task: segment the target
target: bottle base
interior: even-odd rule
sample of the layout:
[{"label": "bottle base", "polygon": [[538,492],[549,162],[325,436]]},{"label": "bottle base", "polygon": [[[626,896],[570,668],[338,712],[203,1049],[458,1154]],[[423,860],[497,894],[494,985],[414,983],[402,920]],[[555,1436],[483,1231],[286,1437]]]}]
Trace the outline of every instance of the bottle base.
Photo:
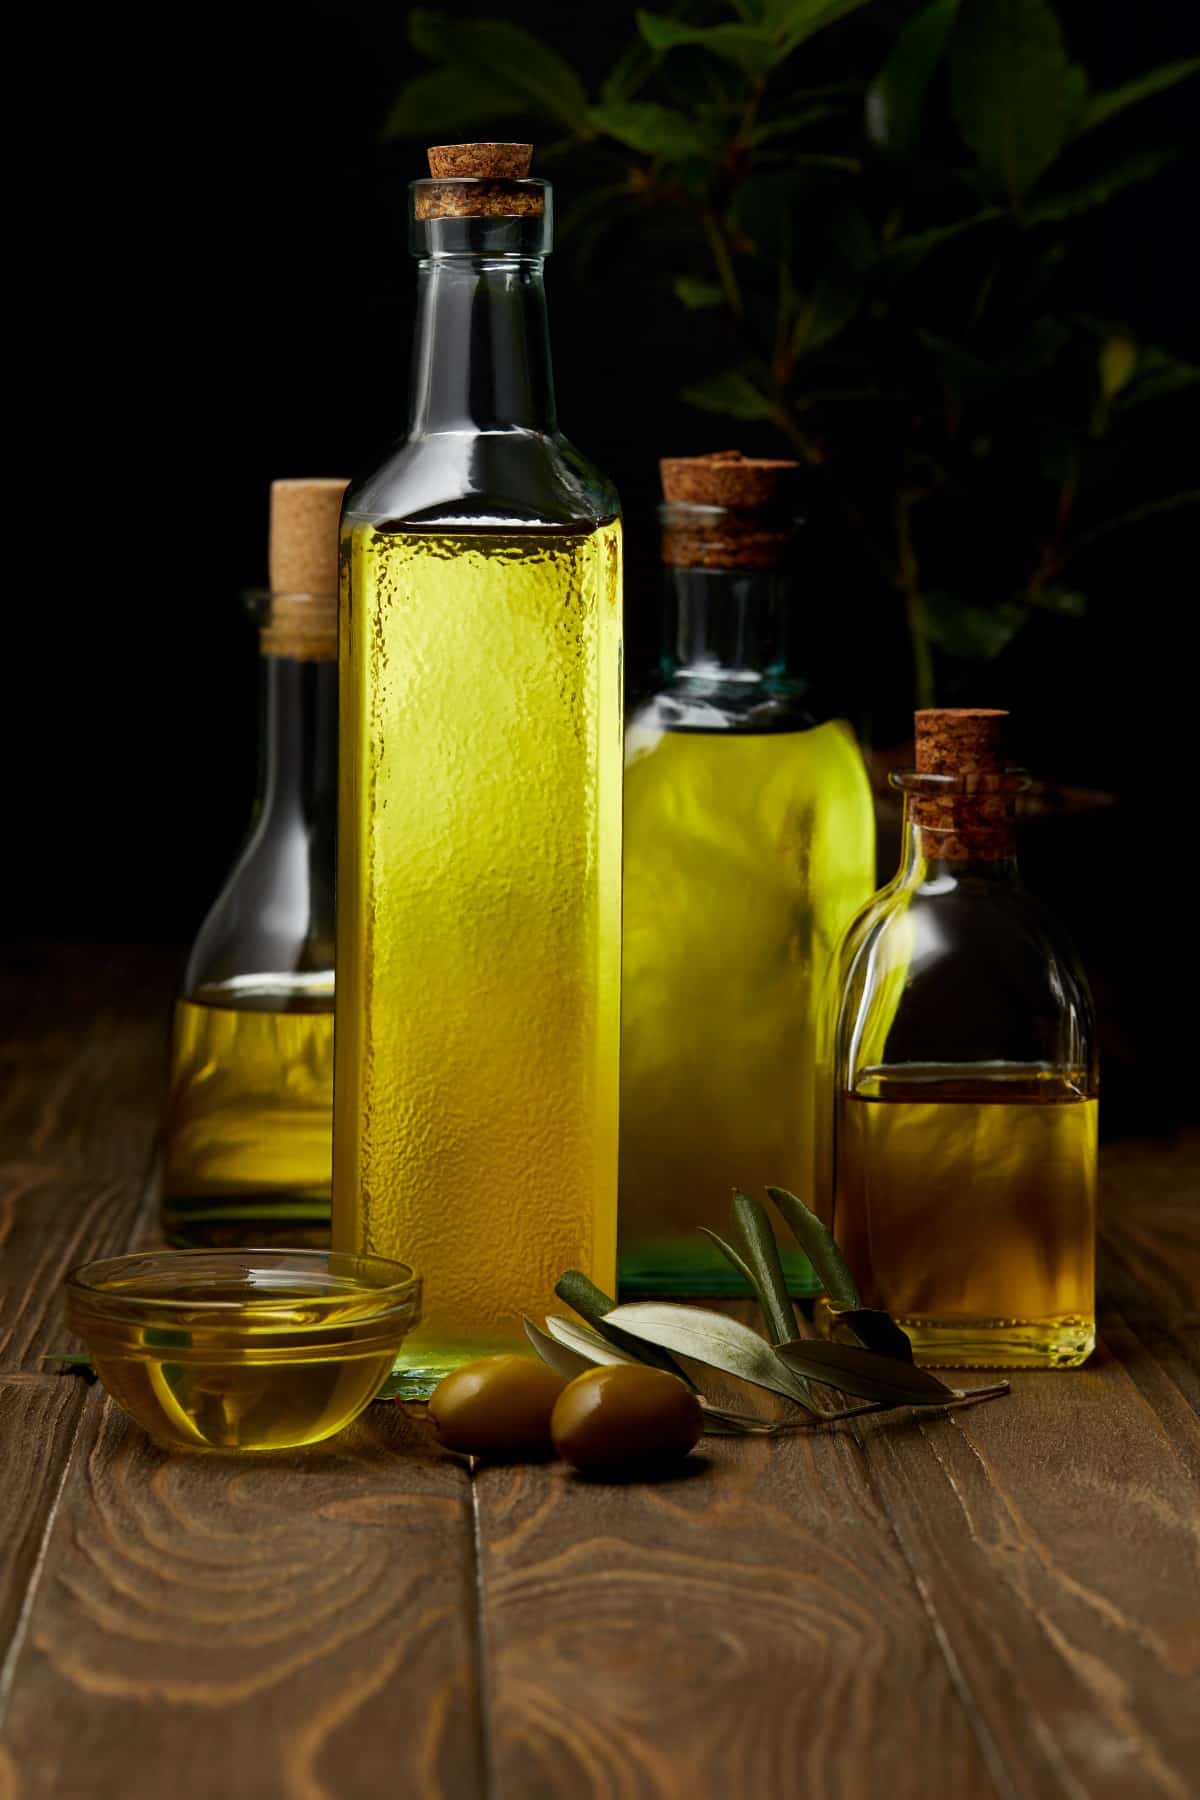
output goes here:
[{"label": "bottle base", "polygon": [[328,1249],[330,1244],[330,1205],[328,1200],[307,1200],[291,1196],[276,1198],[257,1196],[240,1201],[209,1199],[164,1198],[161,1213],[161,1227],[165,1242],[173,1248],[291,1248]]},{"label": "bottle base", "polygon": [[518,1337],[462,1341],[432,1340],[422,1343],[414,1332],[415,1342],[405,1345],[393,1368],[395,1398],[406,1401],[427,1400],[444,1376],[467,1364],[488,1356],[517,1354],[532,1357],[534,1353],[523,1333]]},{"label": "bottle base", "polygon": [[915,1363],[927,1367],[1003,1370],[1076,1367],[1084,1363],[1095,1347],[1095,1319],[1080,1314],[1046,1319],[967,1319],[939,1320],[898,1316],[896,1321],[911,1339]]},{"label": "bottle base", "polygon": [[[652,1298],[671,1299],[751,1299],[748,1285],[721,1257],[717,1251],[703,1242],[665,1239],[651,1242],[618,1254],[618,1298],[623,1302]],[[803,1253],[783,1251],[782,1258],[789,1294],[798,1299],[814,1298],[820,1291],[820,1282]]]}]

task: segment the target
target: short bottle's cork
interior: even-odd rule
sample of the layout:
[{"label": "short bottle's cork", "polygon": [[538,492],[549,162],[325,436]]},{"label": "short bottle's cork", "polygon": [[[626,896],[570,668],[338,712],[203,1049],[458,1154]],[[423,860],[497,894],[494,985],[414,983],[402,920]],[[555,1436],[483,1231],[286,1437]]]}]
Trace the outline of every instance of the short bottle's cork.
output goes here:
[{"label": "short bottle's cork", "polygon": [[271,483],[269,570],[270,591],[269,610],[259,634],[263,654],[294,657],[306,660],[336,660],[337,649],[338,532],[340,509],[347,482],[341,478],[280,479]]},{"label": "short bottle's cork", "polygon": [[778,567],[793,540],[800,465],[796,461],[750,458],[735,449],[696,457],[660,459],[660,472],[665,503],[662,560],[670,565],[738,569]]},{"label": "short bottle's cork", "polygon": [[1005,782],[1009,714],[1005,710],[976,708],[932,708],[915,713],[916,771],[921,774],[957,779],[940,790],[934,783],[924,792],[918,783],[911,792],[910,815],[920,833],[922,855],[944,861],[995,861],[1015,854],[1015,789]]},{"label": "short bottle's cork", "polygon": [[427,153],[431,179],[414,184],[414,213],[418,220],[446,217],[542,216],[545,210],[544,184],[528,182],[533,146],[513,143],[468,143],[430,147]]},{"label": "short bottle's cork", "polygon": [[932,708],[916,711],[915,718],[916,767],[919,772],[963,775],[1004,772],[1009,716],[1005,710],[969,708]]}]

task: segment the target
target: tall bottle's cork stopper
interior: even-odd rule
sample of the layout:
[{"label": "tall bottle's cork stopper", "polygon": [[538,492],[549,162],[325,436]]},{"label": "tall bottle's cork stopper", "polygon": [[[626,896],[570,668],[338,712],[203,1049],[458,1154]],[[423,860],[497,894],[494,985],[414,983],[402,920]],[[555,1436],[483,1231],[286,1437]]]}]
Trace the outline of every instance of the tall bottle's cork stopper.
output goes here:
[{"label": "tall bottle's cork stopper", "polygon": [[262,653],[311,660],[336,660],[337,649],[338,532],[341,503],[348,482],[341,478],[278,479],[271,483],[269,558],[270,603],[260,634]]},{"label": "tall bottle's cork stopper", "polygon": [[660,471],[664,498],[662,556],[671,565],[735,568],[768,568],[778,566],[794,536],[800,465],[793,460],[750,458],[735,449],[693,457],[660,459]]},{"label": "tall bottle's cork stopper", "polygon": [[[993,861],[1015,854],[1015,799],[1020,780],[1008,778],[1007,757],[1009,714],[1005,710],[976,708],[932,708],[915,713],[916,776],[910,778],[910,817],[920,833],[922,855],[944,861]],[[947,778],[943,783],[921,784],[921,775]]]},{"label": "tall bottle's cork stopper", "polygon": [[447,217],[541,216],[545,210],[544,184],[529,184],[533,145],[513,143],[467,143],[429,147],[427,152],[431,179],[414,184],[414,209],[417,220]]}]

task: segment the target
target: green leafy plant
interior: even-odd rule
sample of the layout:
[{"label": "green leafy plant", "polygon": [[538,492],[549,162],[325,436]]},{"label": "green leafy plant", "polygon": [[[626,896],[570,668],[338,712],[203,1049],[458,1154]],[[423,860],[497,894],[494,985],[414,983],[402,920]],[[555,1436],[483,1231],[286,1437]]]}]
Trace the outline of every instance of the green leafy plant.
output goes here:
[{"label": "green leafy plant", "polygon": [[410,14],[412,44],[435,64],[401,91],[386,125],[389,135],[429,139],[522,118],[553,133],[538,162],[576,158],[564,235],[586,260],[616,223],[639,226],[639,263],[691,319],[696,371],[684,394],[693,407],[755,427],[810,464],[852,550],[902,609],[911,641],[913,697],[928,704],[940,670],[958,659],[995,659],[1037,613],[1076,618],[1086,610],[1088,557],[1108,535],[1200,498],[1200,492],[1161,492],[1155,468],[1163,404],[1200,381],[1200,371],[1088,310],[1085,274],[1071,254],[1077,223],[1171,160],[1172,148],[1130,138],[1141,102],[1196,73],[1200,60],[1170,64],[1100,93],[1070,56],[1051,0],[921,0],[888,46],[878,42],[879,0],[737,0],[636,13],[636,33],[595,87],[553,50],[510,21]]}]

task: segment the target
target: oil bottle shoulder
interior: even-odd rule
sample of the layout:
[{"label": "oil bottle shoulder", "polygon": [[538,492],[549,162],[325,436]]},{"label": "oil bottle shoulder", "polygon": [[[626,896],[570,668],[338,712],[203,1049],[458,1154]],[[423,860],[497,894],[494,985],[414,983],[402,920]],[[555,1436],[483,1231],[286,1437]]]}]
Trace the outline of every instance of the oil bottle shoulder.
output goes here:
[{"label": "oil bottle shoulder", "polygon": [[843,940],[842,962],[851,982],[878,980],[903,969],[906,985],[966,982],[984,1005],[987,992],[1010,995],[1018,990],[1048,1006],[1069,1005],[1091,1012],[1087,980],[1067,927],[1020,879],[994,880],[985,876],[934,874],[930,879],[915,883],[899,877],[879,891],[850,924]]},{"label": "oil bottle shoulder", "polygon": [[613,484],[562,434],[512,429],[492,432],[441,432],[400,441],[377,468],[350,485],[343,507],[343,522],[410,524],[423,527],[452,526],[528,529],[588,529],[620,517],[619,501]]},{"label": "oil bottle shoulder", "polygon": [[718,677],[670,681],[638,698],[630,712],[629,731],[643,733],[686,732],[743,735],[802,733],[828,721],[829,716],[816,702],[810,690],[801,682],[748,682]]}]

